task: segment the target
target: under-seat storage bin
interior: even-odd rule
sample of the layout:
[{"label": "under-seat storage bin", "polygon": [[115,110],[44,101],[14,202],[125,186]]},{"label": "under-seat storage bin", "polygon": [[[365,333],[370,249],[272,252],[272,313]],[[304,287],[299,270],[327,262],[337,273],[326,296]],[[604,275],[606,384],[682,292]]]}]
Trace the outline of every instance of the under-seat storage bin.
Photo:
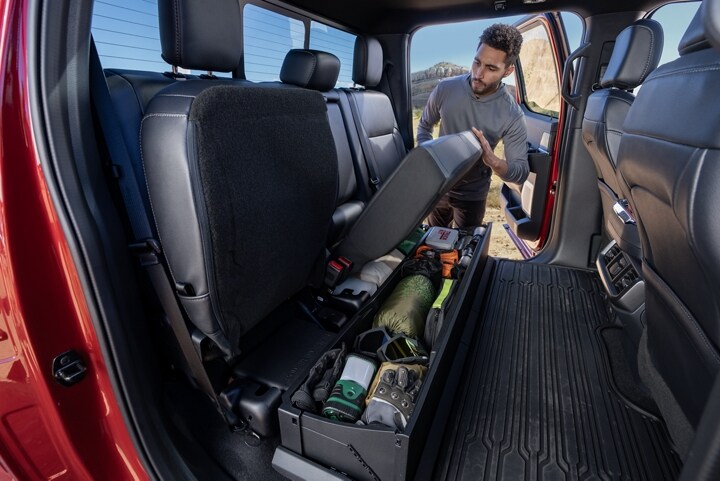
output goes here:
[{"label": "under-seat storage bin", "polygon": [[[375,424],[361,425],[332,420],[326,417],[296,408],[290,400],[295,390],[304,381],[299,381],[284,394],[279,414],[282,454],[275,457],[274,464],[277,469],[301,479],[311,479],[324,467],[358,480],[398,480],[413,479],[431,427],[438,418],[450,414],[437,412],[439,401],[446,389],[456,389],[446,382],[471,309],[486,262],[490,235],[490,225],[477,245],[463,277],[456,284],[443,321],[442,332],[432,350],[431,360],[416,400],[414,409],[403,430]],[[335,347],[340,347],[344,343],[350,349],[357,335],[371,328],[375,314],[400,281],[402,268],[395,270],[388,280],[338,335]],[[296,464],[307,464],[308,470]],[[294,453],[290,462],[288,452]]]}]

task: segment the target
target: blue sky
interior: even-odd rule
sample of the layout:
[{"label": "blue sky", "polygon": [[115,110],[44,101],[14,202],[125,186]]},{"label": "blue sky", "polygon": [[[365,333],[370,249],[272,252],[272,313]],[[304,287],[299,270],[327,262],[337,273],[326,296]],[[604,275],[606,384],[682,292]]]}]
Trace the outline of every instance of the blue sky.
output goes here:
[{"label": "blue sky", "polygon": [[[441,61],[448,61],[463,66],[469,67],[474,56],[480,34],[488,26],[495,22],[511,24],[522,18],[520,15],[500,18],[425,27],[417,31],[412,38],[411,53],[411,70],[416,71],[425,69]],[[682,34],[697,10],[699,2],[673,4],[663,7],[653,17],[663,25],[665,32],[665,46],[660,64],[664,63],[678,57],[677,46]],[[572,51],[580,45],[583,26],[580,17],[571,13],[563,13],[563,19]]]},{"label": "blue sky", "polygon": [[[93,21],[93,33],[103,65],[107,67],[162,71],[168,70],[169,66],[160,58],[160,50],[156,0],[96,0]],[[249,5],[244,13],[255,22],[255,28],[246,26],[246,68],[249,78],[256,80],[276,80],[284,53],[291,48],[302,47],[302,23]],[[513,23],[522,17],[514,17],[430,26],[419,30],[412,36],[411,53],[411,71],[426,69],[442,60],[469,67],[475,52],[479,36],[486,27],[495,22]],[[330,51],[341,59],[341,81],[347,85],[350,81],[353,36],[312,21],[311,32],[311,48]],[[665,31],[665,47],[661,63],[677,58],[677,45],[683,32],[697,9],[699,2],[668,5],[660,9],[655,17],[663,24]],[[572,50],[580,44],[582,25],[579,17],[567,13],[563,15]]]}]

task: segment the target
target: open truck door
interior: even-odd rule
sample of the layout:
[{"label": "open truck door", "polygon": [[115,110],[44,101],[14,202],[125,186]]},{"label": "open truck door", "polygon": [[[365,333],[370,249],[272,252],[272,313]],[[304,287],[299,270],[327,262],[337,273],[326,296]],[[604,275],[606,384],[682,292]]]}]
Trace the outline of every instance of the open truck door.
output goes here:
[{"label": "open truck door", "polygon": [[506,221],[508,233],[521,250],[527,256],[541,249],[546,241],[552,216],[557,176],[558,132],[561,128],[565,105],[561,96],[561,70],[568,51],[567,41],[560,13],[551,13],[525,18],[516,24],[523,36],[523,46],[515,66],[516,98],[525,115],[528,133],[528,159],[531,173],[523,184],[504,183],[501,189],[501,203]]}]

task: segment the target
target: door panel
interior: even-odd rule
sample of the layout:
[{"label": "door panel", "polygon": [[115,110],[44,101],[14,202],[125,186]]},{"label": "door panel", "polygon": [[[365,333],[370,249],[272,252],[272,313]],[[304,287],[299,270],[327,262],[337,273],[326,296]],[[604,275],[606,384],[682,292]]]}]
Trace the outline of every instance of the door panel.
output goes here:
[{"label": "door panel", "polygon": [[513,233],[536,251],[543,246],[541,236],[544,227],[549,224],[547,204],[551,197],[554,147],[562,104],[560,94],[560,80],[558,55],[552,36],[554,17],[542,15],[522,22],[517,26],[523,35],[523,48],[516,64],[516,80],[519,103],[525,115],[528,137],[528,159],[530,166],[530,173],[526,181],[521,185],[505,183],[501,190],[501,201],[507,223]]}]

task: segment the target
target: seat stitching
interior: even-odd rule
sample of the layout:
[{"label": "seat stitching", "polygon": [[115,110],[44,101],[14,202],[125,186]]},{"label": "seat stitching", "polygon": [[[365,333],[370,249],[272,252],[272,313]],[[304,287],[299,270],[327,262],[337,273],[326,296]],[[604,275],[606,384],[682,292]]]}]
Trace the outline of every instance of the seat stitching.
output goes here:
[{"label": "seat stitching", "polygon": [[[147,114],[141,121],[139,136],[140,148],[140,154],[146,188],[147,189],[150,208],[157,233],[158,239],[160,241],[160,245],[163,246],[163,242],[158,225],[157,218],[154,209],[148,181],[143,152],[142,135],[144,122],[147,118],[154,117],[187,117],[186,115],[176,114]],[[166,262],[169,271],[173,281],[173,283],[178,283],[172,269],[170,262]]]},{"label": "seat stitching", "polygon": [[[151,113],[153,114],[149,114],[145,115],[145,116],[141,122],[141,130],[142,130],[142,125],[144,121],[146,118],[155,117],[187,117],[187,115],[185,114],[172,114],[166,113],[168,114],[156,113]],[[142,131],[141,131],[141,135],[142,135]]]},{"label": "seat stitching", "polygon": [[175,33],[176,37],[175,40],[176,58],[179,64],[183,63],[182,62],[180,51],[182,50],[180,45],[182,36],[180,32],[179,9],[178,0],[173,1],[174,8],[175,24]]},{"label": "seat stitching", "polygon": [[179,94],[164,94],[160,93],[162,94],[157,94],[156,97],[178,97],[189,98],[193,98],[197,97],[195,95]]},{"label": "seat stitching", "polygon": [[650,33],[650,50],[648,55],[646,59],[646,62],[640,77],[641,83],[644,78],[648,71],[648,70],[654,49],[654,32],[648,27],[644,25],[636,25],[636,27],[642,28],[648,30]]},{"label": "seat stitching", "polygon": [[309,72],[309,74],[307,78],[304,83],[306,87],[308,85],[317,65],[317,56],[308,52],[306,53],[312,57],[313,63],[312,67]]},{"label": "seat stitching", "polygon": [[686,68],[663,73],[655,75],[647,79],[646,83],[656,79],[676,75],[689,73],[693,73],[711,71],[715,71],[720,70],[720,66],[708,66],[706,67],[700,67]]}]

